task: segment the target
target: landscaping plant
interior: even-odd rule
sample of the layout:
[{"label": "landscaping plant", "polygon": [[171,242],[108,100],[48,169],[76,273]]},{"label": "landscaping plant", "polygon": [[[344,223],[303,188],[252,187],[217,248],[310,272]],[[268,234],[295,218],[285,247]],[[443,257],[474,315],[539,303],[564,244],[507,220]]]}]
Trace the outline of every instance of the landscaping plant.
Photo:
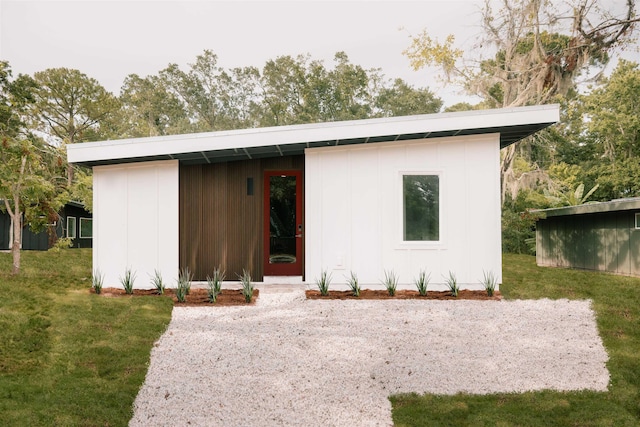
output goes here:
[{"label": "landscaping plant", "polygon": [[154,274],[151,278],[152,284],[153,284],[156,291],[159,295],[163,295],[164,293],[165,287],[161,273],[156,269],[155,268],[154,273]]},{"label": "landscaping plant", "polygon": [[253,294],[253,285],[251,277],[249,271],[243,268],[243,274],[238,276],[240,279],[242,286],[242,294],[244,297],[246,302],[249,303],[251,302]]},{"label": "landscaping plant", "polygon": [[103,275],[97,267],[93,272],[92,279],[92,287],[97,295],[101,293],[104,281],[104,273]]},{"label": "landscaping plant", "polygon": [[185,302],[186,298],[190,291],[192,275],[187,267],[179,271],[177,282],[176,295],[178,302]]},{"label": "landscaping plant", "polygon": [[497,279],[492,271],[489,271],[488,273],[483,270],[483,280],[480,282],[483,284],[484,288],[486,291],[488,296],[491,297],[494,295],[495,289],[497,283]]},{"label": "landscaping plant", "polygon": [[391,269],[388,273],[385,269],[384,273],[385,277],[382,283],[383,283],[388,292],[390,296],[394,296],[395,295],[398,283],[398,278],[394,271],[392,270]]},{"label": "landscaping plant", "polygon": [[132,272],[131,268],[126,268],[124,276],[120,276],[120,282],[122,285],[126,293],[130,295],[133,294],[133,291],[135,279],[136,276],[134,272]]},{"label": "landscaping plant", "polygon": [[414,279],[414,283],[416,286],[420,295],[422,296],[426,296],[427,292],[427,287],[429,283],[430,279],[430,273],[428,276],[424,270],[420,270],[418,277]]},{"label": "landscaping plant", "polygon": [[360,289],[357,276],[352,270],[350,273],[350,277],[347,278],[347,282],[354,296],[359,297],[360,295]]},{"label": "landscaping plant", "polygon": [[214,303],[217,301],[217,297],[221,292],[221,285],[224,280],[225,276],[225,272],[221,270],[218,266],[213,272],[213,277],[207,276],[207,282],[208,286],[207,290],[208,298],[209,302]]},{"label": "landscaping plant", "polygon": [[449,272],[449,276],[445,278],[445,282],[447,285],[453,297],[457,297],[458,296],[459,288],[455,274],[450,271]]},{"label": "landscaping plant", "polygon": [[328,295],[328,291],[330,283],[332,278],[330,272],[328,275],[327,270],[323,270],[321,274],[320,279],[316,279],[316,284],[318,287],[321,295],[324,296]]}]

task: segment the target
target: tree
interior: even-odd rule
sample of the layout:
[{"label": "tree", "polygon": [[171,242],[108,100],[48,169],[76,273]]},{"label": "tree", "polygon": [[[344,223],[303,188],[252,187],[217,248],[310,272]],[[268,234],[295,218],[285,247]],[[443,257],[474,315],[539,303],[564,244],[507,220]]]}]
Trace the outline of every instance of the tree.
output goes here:
[{"label": "tree", "polygon": [[313,63],[313,73],[316,108],[310,107],[305,101],[307,95],[307,67],[308,57],[301,55],[295,58],[288,56],[282,56],[268,61],[263,68],[259,80],[259,86],[261,91],[264,115],[259,123],[263,126],[275,126],[302,123],[308,123],[317,121],[317,116],[322,110],[320,105],[330,89],[326,80],[326,71],[320,63]]},{"label": "tree", "polygon": [[[55,68],[35,73],[34,77],[39,86],[36,92],[36,102],[34,112],[34,119],[42,125],[42,130],[56,142],[63,145],[102,139],[100,129],[100,123],[119,110],[120,106],[116,98],[102,87],[97,80],[89,77],[77,70],[62,68]],[[68,186],[72,186],[73,176],[73,168],[70,164],[67,169]]]},{"label": "tree", "polygon": [[57,212],[55,177],[52,173],[59,166],[63,164],[62,159],[56,155],[56,151],[32,134],[27,127],[26,114],[35,101],[34,93],[37,89],[37,83],[28,76],[20,75],[14,80],[10,80],[12,74],[8,62],[0,62],[0,199],[2,199],[2,209],[8,213],[12,222],[12,274],[18,274],[20,270],[20,249],[23,224],[25,219],[33,223],[34,227],[41,226],[48,222],[51,212]]},{"label": "tree", "polygon": [[[451,35],[442,43],[431,38],[426,31],[412,38],[411,46],[404,52],[409,58],[415,70],[428,66],[437,66],[441,68],[445,79],[459,83],[468,93],[480,96],[487,107],[508,107],[547,103],[568,95],[575,86],[578,77],[592,70],[597,75],[603,70],[613,52],[631,41],[632,33],[638,20],[635,15],[635,0],[625,0],[624,5],[610,3],[608,9],[599,4],[598,0],[577,0],[567,1],[557,6],[550,1],[538,0],[502,0],[500,10],[493,9],[491,0],[485,0],[482,16],[483,39],[469,61],[463,61],[463,51],[454,46],[455,40]],[[503,201],[514,176],[513,166],[516,155],[516,146],[511,146],[504,150],[501,163],[502,193]],[[492,56],[488,59],[475,56],[487,46],[491,48]]]},{"label": "tree", "polygon": [[409,115],[435,113],[439,112],[443,105],[443,101],[435,96],[430,90],[425,88],[417,89],[414,88],[401,79],[394,79],[392,87],[385,87],[381,88],[375,100],[375,106],[380,112],[379,114],[384,117],[404,116]]},{"label": "tree", "polygon": [[183,104],[179,98],[168,89],[163,79],[157,76],[150,76],[142,78],[135,74],[127,76],[122,87],[119,99],[122,105],[122,114],[120,120],[122,124],[120,137],[133,137],[156,136],[190,132],[190,124]]},{"label": "tree", "polygon": [[584,97],[584,111],[587,118],[587,128],[590,134],[590,143],[595,146],[598,156],[613,161],[617,159],[632,159],[640,156],[640,105],[637,100],[640,95],[640,70],[638,64],[620,59],[618,65],[609,78],[603,80],[603,84]]}]

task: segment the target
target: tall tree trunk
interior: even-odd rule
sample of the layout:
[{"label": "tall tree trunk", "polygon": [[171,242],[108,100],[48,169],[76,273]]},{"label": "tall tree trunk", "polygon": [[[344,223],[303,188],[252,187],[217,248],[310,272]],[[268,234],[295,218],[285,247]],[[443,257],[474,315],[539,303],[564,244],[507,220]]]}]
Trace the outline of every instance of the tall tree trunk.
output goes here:
[{"label": "tall tree trunk", "polygon": [[22,225],[22,214],[17,208],[14,215],[11,215],[12,219],[13,231],[13,239],[11,251],[12,253],[12,274],[15,275],[19,274],[20,268],[21,255]]},{"label": "tall tree trunk", "polygon": [[14,275],[19,274],[20,266],[22,231],[22,213],[20,209],[19,198],[14,194],[14,204],[12,209],[7,199],[4,200],[6,209],[11,219],[11,251],[13,260],[12,269],[12,274]]},{"label": "tall tree trunk", "polygon": [[503,153],[500,164],[501,193],[501,203],[504,204],[505,198],[511,187],[515,179],[513,168],[514,163],[516,155],[516,150],[515,143],[501,150]]}]

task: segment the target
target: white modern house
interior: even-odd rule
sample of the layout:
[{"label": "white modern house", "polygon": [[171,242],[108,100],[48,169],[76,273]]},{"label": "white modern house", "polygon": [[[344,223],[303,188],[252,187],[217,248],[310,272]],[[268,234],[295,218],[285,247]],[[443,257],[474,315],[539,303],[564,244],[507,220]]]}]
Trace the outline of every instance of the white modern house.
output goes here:
[{"label": "white modern house", "polygon": [[128,267],[137,273],[136,287],[151,288],[149,277],[157,269],[168,283],[174,283],[179,270],[188,267],[196,280],[204,280],[218,265],[226,270],[228,279],[248,268],[254,280],[267,282],[273,276],[287,276],[312,283],[324,269],[331,273],[335,284],[343,283],[352,271],[364,287],[379,287],[385,271],[393,270],[408,287],[422,269],[431,275],[432,290],[452,271],[462,288],[480,288],[483,271],[492,272],[501,280],[500,150],[560,120],[558,105],[537,106],[275,127],[85,143],[68,146],[68,162],[93,168],[93,266],[105,274],[105,286],[119,286],[119,278]]}]

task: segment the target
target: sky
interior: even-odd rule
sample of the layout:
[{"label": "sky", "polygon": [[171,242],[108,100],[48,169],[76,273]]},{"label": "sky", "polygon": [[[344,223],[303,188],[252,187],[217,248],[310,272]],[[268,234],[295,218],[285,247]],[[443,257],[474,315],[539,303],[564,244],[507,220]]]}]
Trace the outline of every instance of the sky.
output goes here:
[{"label": "sky", "polygon": [[238,0],[234,1],[84,0],[67,1],[51,0],[0,0],[0,59],[8,61],[15,75],[22,73],[28,74],[56,67],[74,68],[97,80],[108,90],[117,95],[126,76],[135,73],[142,77],[157,73],[171,63],[176,63],[185,71],[206,48],[218,54],[218,65],[224,68],[251,66],[262,68],[266,61],[284,55],[309,54],[313,60],[324,60],[327,67],[331,67],[334,54],[339,51],[346,52],[351,62],[366,68],[380,68],[387,78],[400,78],[417,87],[427,87],[444,99],[447,106],[462,101],[476,102],[449,85],[445,85],[436,78],[436,72],[427,70],[413,71],[407,58],[401,52],[410,45],[410,36],[427,29],[429,34],[442,40],[449,34],[456,35],[456,44],[471,50],[480,35],[480,10],[483,0],[343,1],[318,0],[276,1],[268,0],[254,1]]}]

